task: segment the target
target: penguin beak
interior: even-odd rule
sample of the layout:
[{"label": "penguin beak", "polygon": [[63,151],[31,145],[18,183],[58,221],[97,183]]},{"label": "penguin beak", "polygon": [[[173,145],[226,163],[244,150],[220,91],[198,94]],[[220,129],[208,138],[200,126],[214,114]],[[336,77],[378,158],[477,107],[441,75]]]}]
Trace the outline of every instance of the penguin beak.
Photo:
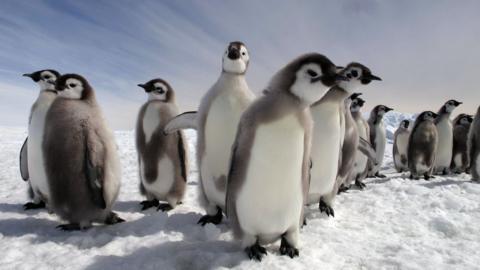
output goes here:
[{"label": "penguin beak", "polygon": [[455,105],[458,106],[464,103],[457,101],[455,101]]},{"label": "penguin beak", "polygon": [[411,122],[407,121],[404,123],[405,128],[408,128],[410,123]]},{"label": "penguin beak", "polygon": [[349,79],[345,76],[340,74],[336,74],[335,76],[335,80],[336,82],[343,81],[349,81]]},{"label": "penguin beak", "polygon": [[362,79],[372,80],[376,80],[381,81],[383,80],[379,77],[372,74],[367,74],[361,77],[363,77]]},{"label": "penguin beak", "polygon": [[138,84],[137,86],[141,87],[141,88],[145,89],[146,85],[144,84]]},{"label": "penguin beak", "polygon": [[32,78],[33,80],[33,74],[31,74],[25,73],[27,74],[23,74],[22,76]]},{"label": "penguin beak", "polygon": [[238,49],[234,47],[230,47],[228,53],[228,58],[231,60],[235,60],[240,58],[240,53]]},{"label": "penguin beak", "polygon": [[432,113],[433,117],[436,118],[439,116],[438,114],[434,113]]},{"label": "penguin beak", "polygon": [[363,94],[361,93],[353,93],[351,96],[351,98],[352,100],[357,98]]},{"label": "penguin beak", "polygon": [[394,110],[393,108],[387,107],[385,108],[385,112],[388,112]]}]

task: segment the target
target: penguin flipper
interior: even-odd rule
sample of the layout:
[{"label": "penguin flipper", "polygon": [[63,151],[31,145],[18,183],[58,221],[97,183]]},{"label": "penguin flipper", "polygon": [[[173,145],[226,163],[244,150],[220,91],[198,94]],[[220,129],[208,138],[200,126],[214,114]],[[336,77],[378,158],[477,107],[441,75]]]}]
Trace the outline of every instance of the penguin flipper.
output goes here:
[{"label": "penguin flipper", "polygon": [[182,129],[197,129],[197,115],[198,115],[196,111],[189,111],[191,112],[186,112],[178,115],[172,119],[168,122],[164,129],[164,133],[166,134],[170,134]]},{"label": "penguin flipper", "polygon": [[364,139],[362,138],[360,138],[358,148],[363,154],[367,156],[369,160],[373,161],[373,163],[375,163],[376,155],[376,153],[374,149],[370,143]]},{"label": "penguin flipper", "polygon": [[20,152],[19,161],[20,173],[23,180],[25,181],[29,180],[28,161],[28,146],[27,148],[28,142],[28,137],[27,137],[24,142],[21,148]]},{"label": "penguin flipper", "polygon": [[95,137],[87,136],[86,140],[85,159],[84,163],[85,165],[85,170],[87,181],[87,185],[90,190],[91,198],[95,205],[102,209],[106,209],[106,204],[103,193],[104,168],[103,163],[103,146],[99,144],[99,138]]}]

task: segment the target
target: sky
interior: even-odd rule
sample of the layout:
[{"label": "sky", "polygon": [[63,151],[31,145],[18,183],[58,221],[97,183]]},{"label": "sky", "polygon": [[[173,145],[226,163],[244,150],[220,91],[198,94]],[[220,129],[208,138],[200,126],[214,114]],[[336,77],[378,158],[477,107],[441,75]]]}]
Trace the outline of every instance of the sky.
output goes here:
[{"label": "sky", "polygon": [[95,89],[99,101],[111,127],[115,129],[130,129],[134,127],[139,107],[146,101],[146,94],[136,85],[154,78],[163,78],[173,86],[181,111],[196,109],[202,96],[220,76],[222,55],[229,41],[243,40],[251,56],[246,78],[252,91],[260,93],[274,73],[295,57],[308,52],[317,52],[325,55],[338,65],[345,65],[353,61],[361,62],[383,79],[357,91],[364,93],[365,112],[378,104],[385,104],[401,112],[415,113],[425,110],[437,110],[446,100],[453,98],[465,102],[456,112],[474,113],[480,104],[480,91],[477,87],[480,69],[480,1],[419,1],[359,0],[321,1],[219,1],[208,0],[188,1],[142,1],[111,0],[55,1],[1,0],[0,5],[0,126],[26,126],[30,107],[38,95],[38,86],[21,74],[49,68],[55,69],[62,73],[77,73],[83,75]]}]

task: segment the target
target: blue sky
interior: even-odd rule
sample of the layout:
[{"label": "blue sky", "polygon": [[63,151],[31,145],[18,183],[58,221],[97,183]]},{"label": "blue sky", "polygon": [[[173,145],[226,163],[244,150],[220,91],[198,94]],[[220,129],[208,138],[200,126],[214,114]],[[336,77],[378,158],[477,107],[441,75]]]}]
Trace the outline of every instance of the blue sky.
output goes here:
[{"label": "blue sky", "polygon": [[196,108],[201,97],[220,75],[221,56],[229,41],[240,40],[247,44],[251,57],[247,79],[253,91],[260,93],[274,72],[291,59],[303,53],[314,51],[324,54],[338,65],[345,65],[351,61],[358,61],[370,67],[374,73],[382,77],[384,81],[359,90],[364,93],[367,110],[380,102],[405,112],[415,112],[427,109],[437,110],[446,99],[455,98],[465,102],[459,111],[473,113],[480,102],[480,91],[477,87],[480,58],[480,1],[383,1],[377,0],[299,1],[54,1],[2,0],[0,6],[0,125],[25,126],[31,104],[39,93],[37,87],[21,74],[47,68],[56,69],[62,73],[78,73],[86,77],[96,90],[98,99],[112,127],[119,129],[133,128],[138,109],[147,97],[137,85],[158,76],[170,82],[176,91],[181,111]]}]

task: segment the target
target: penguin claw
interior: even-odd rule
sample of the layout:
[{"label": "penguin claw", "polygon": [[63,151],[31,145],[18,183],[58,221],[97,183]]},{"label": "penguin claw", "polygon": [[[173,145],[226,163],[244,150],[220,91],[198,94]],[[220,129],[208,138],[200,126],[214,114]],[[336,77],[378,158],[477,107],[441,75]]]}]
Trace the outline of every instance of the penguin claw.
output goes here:
[{"label": "penguin claw", "polygon": [[320,200],[319,206],[320,212],[324,212],[328,215],[326,216],[330,216],[334,217],[334,209],[322,200]]},{"label": "penguin claw", "polygon": [[56,228],[61,230],[64,231],[77,231],[82,230],[82,229],[79,224],[73,223],[69,223],[71,224],[62,224],[57,226]]},{"label": "penguin claw", "polygon": [[157,208],[157,211],[167,212],[173,209],[174,208],[167,203],[161,203],[163,204],[159,204]]},{"label": "penguin claw", "polygon": [[263,256],[267,255],[267,253],[266,249],[258,244],[258,241],[256,244],[246,248],[245,251],[250,260],[255,260],[259,262],[262,260]]},{"label": "penguin claw", "polygon": [[381,174],[377,172],[375,175],[375,177],[380,178],[386,178],[386,175],[382,174]]},{"label": "penguin claw", "polygon": [[46,207],[45,203],[42,201],[39,203],[37,203],[29,202],[23,205],[23,209],[25,210],[42,209]]},{"label": "penguin claw", "polygon": [[119,217],[117,213],[111,212],[107,218],[105,222],[105,224],[110,225],[112,225],[125,222],[125,220]]},{"label": "penguin claw", "polygon": [[347,191],[351,188],[347,186],[342,184],[339,189],[337,193],[338,194],[345,193],[343,192],[347,193]]},{"label": "penguin claw", "polygon": [[150,208],[154,207],[158,207],[159,205],[159,201],[155,199],[151,200],[147,200],[140,202],[141,207],[142,205],[141,211],[143,211]]},{"label": "penguin claw", "polygon": [[222,210],[218,207],[217,208],[217,212],[214,216],[206,215],[202,216],[197,223],[197,224],[201,224],[199,225],[204,226],[208,223],[213,223],[211,224],[217,225],[221,223],[223,218],[222,214]]},{"label": "penguin claw", "polygon": [[355,182],[355,187],[356,185],[359,189],[363,190],[366,186],[366,184],[361,181],[357,180]]},{"label": "penguin claw", "polygon": [[299,250],[288,243],[286,239],[282,237],[280,249],[280,254],[282,255],[286,255],[293,259],[295,257],[299,256]]}]

